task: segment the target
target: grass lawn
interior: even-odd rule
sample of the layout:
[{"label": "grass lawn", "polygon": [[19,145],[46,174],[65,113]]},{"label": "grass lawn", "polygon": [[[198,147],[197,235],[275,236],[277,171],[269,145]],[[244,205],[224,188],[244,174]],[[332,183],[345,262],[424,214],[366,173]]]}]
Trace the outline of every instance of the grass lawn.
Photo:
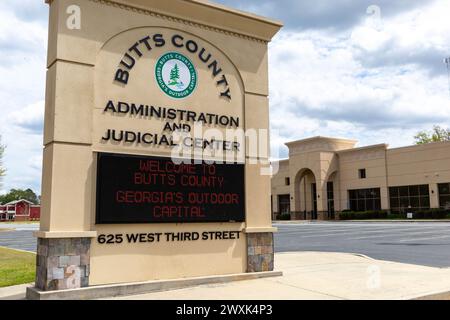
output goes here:
[{"label": "grass lawn", "polygon": [[36,255],[33,253],[28,253],[0,247],[0,287],[3,287],[28,283],[34,282],[35,278],[35,269]]}]

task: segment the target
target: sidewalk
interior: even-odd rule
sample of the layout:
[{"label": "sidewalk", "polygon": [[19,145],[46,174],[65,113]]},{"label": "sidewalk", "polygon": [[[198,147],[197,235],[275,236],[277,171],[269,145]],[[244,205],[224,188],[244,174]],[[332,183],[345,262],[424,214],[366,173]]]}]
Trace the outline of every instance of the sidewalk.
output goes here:
[{"label": "sidewalk", "polygon": [[25,292],[27,287],[35,285],[33,284],[35,283],[31,283],[29,284],[25,284],[19,285],[0,288],[0,300],[21,300],[25,299]]},{"label": "sidewalk", "polygon": [[227,300],[249,300],[253,299],[290,300],[311,300],[318,299],[322,300],[351,299],[388,299],[392,300],[411,299],[430,295],[438,293],[450,291],[450,268],[443,269],[376,260],[360,255],[336,253],[301,252],[303,253],[284,253],[276,254],[276,269],[285,272],[282,277],[253,280],[224,284],[208,285],[171,291],[116,298],[113,299],[147,300],[187,300],[191,299],[198,300],[218,299]]},{"label": "sidewalk", "polygon": [[[220,284],[206,285],[176,290],[138,295],[112,298],[110,299],[139,300],[261,300],[267,299],[274,300],[314,300],[369,299],[374,300],[383,299],[396,300],[417,298],[444,292],[450,292],[450,268],[437,268],[375,260],[361,255],[340,253],[296,252],[298,253],[280,253],[275,255],[276,269],[283,271],[284,275],[280,277],[251,280]],[[0,300],[7,298],[19,299],[24,298],[26,285],[6,288],[0,288]],[[449,294],[445,298],[450,298]]]}]

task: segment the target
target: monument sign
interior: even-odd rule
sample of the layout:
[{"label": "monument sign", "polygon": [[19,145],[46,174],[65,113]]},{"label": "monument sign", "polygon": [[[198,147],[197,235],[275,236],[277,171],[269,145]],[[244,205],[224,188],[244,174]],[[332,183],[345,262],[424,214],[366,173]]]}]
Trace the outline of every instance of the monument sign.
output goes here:
[{"label": "monument sign", "polygon": [[273,271],[273,231],[270,212],[270,177],[268,173],[268,43],[280,28],[281,23],[199,0],[48,0],[50,11],[42,189],[42,219],[38,236],[36,290],[42,292],[130,282]]}]

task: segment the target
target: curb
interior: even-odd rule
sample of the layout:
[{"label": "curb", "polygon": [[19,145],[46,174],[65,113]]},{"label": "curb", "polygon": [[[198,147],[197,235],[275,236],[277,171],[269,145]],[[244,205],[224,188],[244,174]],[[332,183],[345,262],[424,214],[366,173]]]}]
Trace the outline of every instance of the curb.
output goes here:
[{"label": "curb", "polygon": [[374,261],[378,261],[378,260],[364,254],[356,253],[348,253],[351,255],[355,256],[369,260]]},{"label": "curb", "polygon": [[356,223],[354,222],[361,223],[419,223],[417,222],[426,223],[450,223],[450,219],[434,220],[427,220],[422,220],[329,220],[325,221],[319,220],[300,220],[282,221],[273,220],[272,223],[277,224],[304,224],[325,223],[342,223],[351,222]]},{"label": "curb", "polygon": [[450,220],[446,219],[438,220],[429,220],[423,219],[421,220],[414,219],[410,220],[338,220],[341,222],[370,222],[377,223],[375,222],[382,223],[416,223],[420,222],[425,223],[449,223],[450,221]]},{"label": "curb", "polygon": [[19,249],[14,248],[10,247],[0,246],[0,248],[6,249],[10,250],[15,251],[26,253],[30,253],[36,255],[37,253],[33,251],[30,251]]},{"label": "curb", "polygon": [[24,299],[25,297],[25,293],[27,286],[34,285],[34,283],[28,283],[24,284],[18,285],[4,287],[0,288],[0,300],[13,300]]},{"label": "curb", "polygon": [[410,300],[450,300],[450,291],[443,291],[445,292],[441,292],[429,294],[424,296],[420,296],[409,299]]},{"label": "curb", "polygon": [[236,281],[251,280],[272,277],[278,277],[284,274],[280,271],[271,271],[267,272],[245,273],[220,276],[213,276],[190,278],[183,279],[165,280],[120,284],[95,286],[77,289],[72,289],[56,291],[42,291],[33,287],[28,287],[26,291],[26,296],[28,300],[82,300],[106,298],[110,298],[120,296],[133,295],[172,290],[181,289],[201,285],[221,283],[227,283]]}]

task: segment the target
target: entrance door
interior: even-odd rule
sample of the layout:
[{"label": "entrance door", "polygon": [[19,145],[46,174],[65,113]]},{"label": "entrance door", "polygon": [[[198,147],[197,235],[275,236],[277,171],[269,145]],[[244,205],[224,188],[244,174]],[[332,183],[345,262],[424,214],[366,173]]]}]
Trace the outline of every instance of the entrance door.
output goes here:
[{"label": "entrance door", "polygon": [[327,185],[327,199],[328,215],[328,219],[334,219],[335,215],[334,200],[334,189],[333,182],[328,182]]},{"label": "entrance door", "polygon": [[278,202],[279,214],[290,214],[290,195],[288,194],[286,195],[279,195],[278,198]]},{"label": "entrance door", "polygon": [[311,213],[311,219],[313,220],[317,220],[318,216],[317,215],[317,194],[316,183],[313,183],[311,187],[311,191],[312,199],[313,209]]}]

